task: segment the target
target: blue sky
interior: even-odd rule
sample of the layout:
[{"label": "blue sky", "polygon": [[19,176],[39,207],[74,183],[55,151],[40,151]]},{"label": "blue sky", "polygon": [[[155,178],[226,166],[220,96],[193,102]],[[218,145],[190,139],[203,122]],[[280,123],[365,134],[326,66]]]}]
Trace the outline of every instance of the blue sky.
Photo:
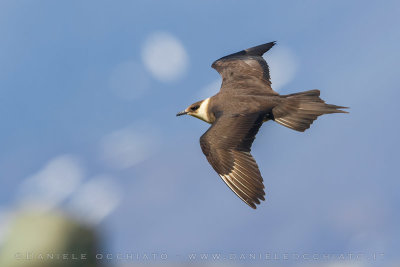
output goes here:
[{"label": "blue sky", "polygon": [[[395,1],[306,1],[252,1],[211,1],[0,1],[0,209],[2,214],[10,214],[35,198],[84,216],[86,210],[104,207],[90,217],[106,231],[105,238],[109,251],[166,251],[172,253],[205,252],[318,252],[322,253],[359,252],[384,252],[386,263],[398,262],[400,216],[398,209],[400,183],[398,177],[399,85],[400,4]],[[329,115],[320,117],[306,133],[299,133],[270,122],[263,126],[253,146],[253,153],[264,177],[267,199],[256,211],[249,209],[227,188],[208,164],[197,142],[209,125],[193,118],[176,118],[175,114],[214,89],[220,76],[210,66],[215,59],[251,46],[275,40],[278,42],[269,55],[273,85],[279,84],[279,92],[283,94],[320,88],[322,98],[330,103],[352,107],[349,115]],[[88,192],[95,192],[97,199],[87,199]],[[46,179],[56,179],[52,188]],[[151,58],[158,50],[165,53]]]}]

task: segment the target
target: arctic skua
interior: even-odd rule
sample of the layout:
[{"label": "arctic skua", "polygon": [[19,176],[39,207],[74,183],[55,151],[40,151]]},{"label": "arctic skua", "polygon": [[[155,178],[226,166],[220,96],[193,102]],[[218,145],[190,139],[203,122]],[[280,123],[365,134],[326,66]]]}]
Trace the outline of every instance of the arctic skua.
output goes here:
[{"label": "arctic skua", "polygon": [[276,42],[271,42],[240,51],[221,58],[215,61],[212,66],[222,77],[222,84],[219,92],[215,95],[204,100],[196,102],[177,114],[177,116],[188,114],[212,125],[200,138],[200,146],[208,161],[221,178],[236,195],[252,208],[256,209],[256,204],[260,204],[260,200],[265,200],[263,180],[257,164],[251,153],[251,147],[257,133],[264,122],[271,120],[296,131],[303,132],[321,115],[335,113],[348,113],[343,111],[346,107],[328,104],[320,98],[320,90],[312,90],[286,95],[281,95],[274,91],[271,86],[269,68],[262,55],[274,46]]}]

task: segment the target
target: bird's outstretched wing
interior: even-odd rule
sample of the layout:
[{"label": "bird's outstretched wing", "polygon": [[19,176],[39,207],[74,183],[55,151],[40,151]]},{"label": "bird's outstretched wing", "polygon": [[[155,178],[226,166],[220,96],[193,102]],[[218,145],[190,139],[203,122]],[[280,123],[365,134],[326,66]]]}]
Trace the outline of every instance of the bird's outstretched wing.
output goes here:
[{"label": "bird's outstretched wing", "polygon": [[263,59],[262,55],[274,46],[275,42],[271,42],[265,44],[253,47],[221,58],[217,60],[212,64],[212,68],[216,69],[222,77],[223,81],[222,80],[221,92],[229,90],[233,93],[241,94],[266,95],[279,95],[271,87],[269,68],[267,62]]},{"label": "bird's outstretched wing", "polygon": [[265,200],[264,195],[264,187],[262,178],[256,162],[250,153],[252,144],[264,118],[264,114],[238,114],[234,115],[224,115],[218,118],[208,130],[208,131],[201,136],[200,143],[203,152],[206,156],[208,161],[214,169],[233,192],[252,208],[256,209],[256,204],[260,204],[260,200]]}]

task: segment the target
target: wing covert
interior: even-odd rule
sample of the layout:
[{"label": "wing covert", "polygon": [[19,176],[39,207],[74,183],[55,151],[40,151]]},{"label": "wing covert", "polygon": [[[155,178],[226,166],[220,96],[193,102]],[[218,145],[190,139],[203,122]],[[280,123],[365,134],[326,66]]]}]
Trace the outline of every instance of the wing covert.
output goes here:
[{"label": "wing covert", "polygon": [[221,88],[221,92],[228,90],[235,93],[242,94],[242,93],[258,95],[262,94],[279,95],[271,87],[269,68],[267,63],[262,56],[267,51],[274,46],[275,42],[272,42],[250,48],[221,58],[215,61],[211,66],[218,71],[223,80]]}]

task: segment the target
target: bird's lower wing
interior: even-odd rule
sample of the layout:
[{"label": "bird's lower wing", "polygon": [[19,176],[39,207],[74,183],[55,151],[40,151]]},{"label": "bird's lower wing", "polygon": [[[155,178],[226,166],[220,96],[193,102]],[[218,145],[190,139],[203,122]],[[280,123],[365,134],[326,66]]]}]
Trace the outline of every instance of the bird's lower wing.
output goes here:
[{"label": "bird's lower wing", "polygon": [[263,181],[258,166],[256,162],[250,153],[250,148],[257,132],[262,123],[263,116],[259,114],[250,114],[252,115],[240,116],[235,117],[233,116],[219,118],[201,138],[200,142],[202,150],[210,164],[232,191],[251,207],[255,209],[257,204],[260,204],[260,200],[265,200],[264,195],[265,195]]}]

